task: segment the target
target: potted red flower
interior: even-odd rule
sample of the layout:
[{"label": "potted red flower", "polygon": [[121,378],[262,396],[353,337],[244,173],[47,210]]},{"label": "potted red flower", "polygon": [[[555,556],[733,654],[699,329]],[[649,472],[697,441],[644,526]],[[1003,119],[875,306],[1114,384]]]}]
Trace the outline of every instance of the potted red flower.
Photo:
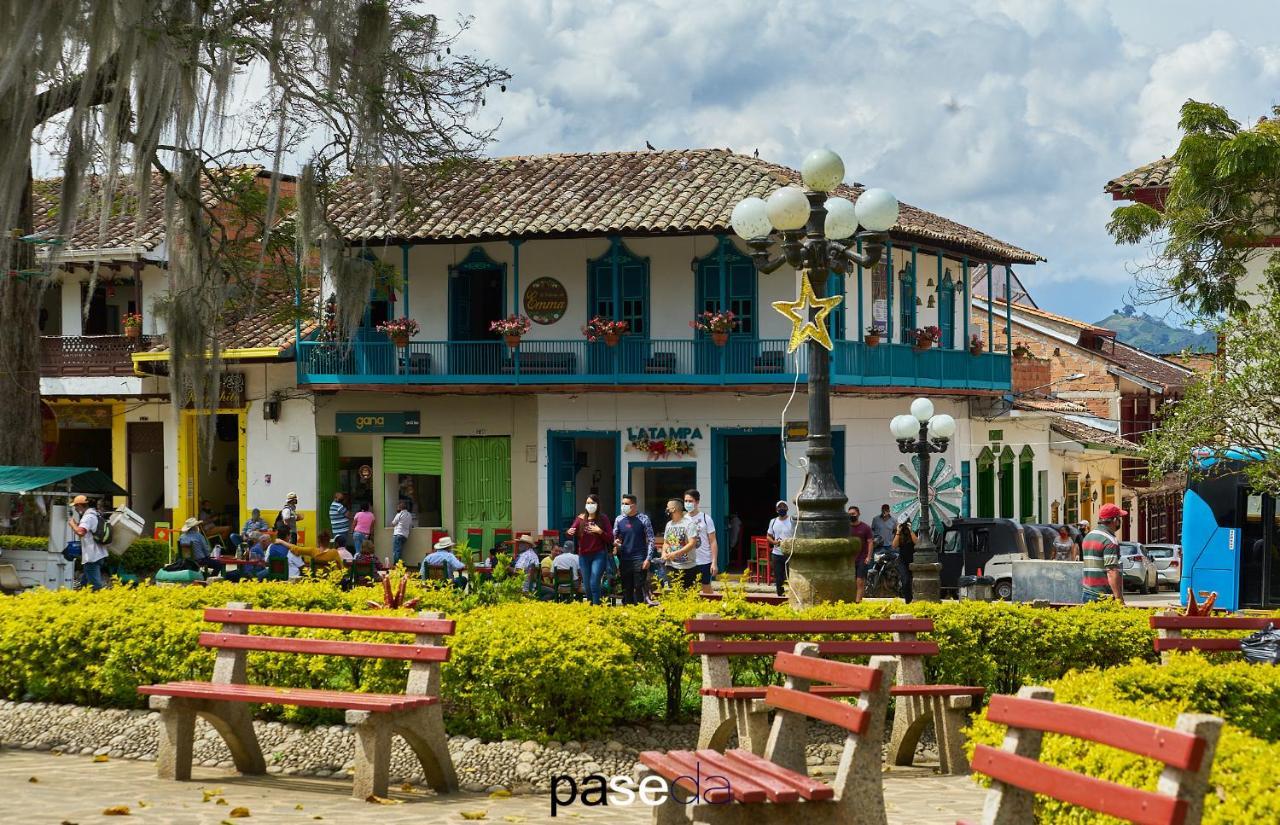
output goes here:
[{"label": "potted red flower", "polygon": [[629,323],[625,321],[608,319],[598,315],[593,317],[582,327],[582,331],[587,340],[592,343],[602,340],[610,347],[616,346],[619,342],[622,335],[629,331]]},{"label": "potted red flower", "polygon": [[125,337],[132,340],[136,340],[140,338],[143,319],[141,313],[128,313],[122,318],[121,322]]},{"label": "potted red flower", "polygon": [[400,348],[407,347],[411,338],[418,333],[420,327],[416,320],[409,318],[401,318],[386,321],[377,325],[376,329],[389,337],[394,345]]},{"label": "potted red flower", "polygon": [[938,326],[925,326],[913,329],[907,331],[907,337],[913,341],[913,346],[916,351],[923,351],[932,347],[941,338],[941,332]]},{"label": "potted red flower", "polygon": [[728,340],[729,333],[739,325],[740,319],[731,311],[726,310],[721,312],[704,311],[696,316],[694,320],[689,323],[692,328],[709,333],[716,346],[725,346]]},{"label": "potted red flower", "polygon": [[506,318],[492,321],[489,326],[490,332],[503,336],[506,344],[511,350],[519,346],[521,339],[529,330],[532,322],[527,316],[512,314]]},{"label": "potted red flower", "polygon": [[984,342],[981,335],[977,333],[971,335],[969,346],[969,352],[975,356],[982,354],[984,350]]},{"label": "potted red flower", "polygon": [[883,332],[877,325],[871,325],[866,328],[864,336],[864,342],[867,346],[872,347],[878,346],[882,338]]}]

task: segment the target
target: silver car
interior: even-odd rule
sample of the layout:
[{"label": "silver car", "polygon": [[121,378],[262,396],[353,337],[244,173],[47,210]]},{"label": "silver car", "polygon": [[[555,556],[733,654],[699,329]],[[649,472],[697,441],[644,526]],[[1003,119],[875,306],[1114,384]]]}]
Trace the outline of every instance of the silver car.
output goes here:
[{"label": "silver car", "polygon": [[1145,544],[1144,548],[1157,567],[1160,584],[1169,586],[1176,590],[1180,587],[1182,552],[1181,544]]},{"label": "silver car", "polygon": [[1137,588],[1140,593],[1145,594],[1158,590],[1160,580],[1157,566],[1153,560],[1147,556],[1141,544],[1134,542],[1120,542],[1121,558],[1121,569],[1124,586]]}]

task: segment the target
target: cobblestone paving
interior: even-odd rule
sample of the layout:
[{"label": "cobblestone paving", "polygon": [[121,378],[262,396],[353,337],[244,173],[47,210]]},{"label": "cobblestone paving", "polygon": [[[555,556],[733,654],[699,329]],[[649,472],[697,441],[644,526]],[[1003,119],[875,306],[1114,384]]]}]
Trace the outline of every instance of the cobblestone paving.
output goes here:
[{"label": "cobblestone paving", "polygon": [[[121,760],[94,762],[91,758],[7,750],[0,751],[0,822],[36,825],[160,823],[179,825],[248,825],[255,823],[330,823],[334,825],[376,822],[380,825],[455,825],[472,820],[463,814],[485,813],[479,821],[496,823],[609,822],[618,825],[650,822],[650,811],[642,806],[570,807],[551,819],[548,797],[538,795],[495,798],[470,793],[438,798],[428,793],[392,793],[396,804],[376,805],[349,799],[350,784],[334,780],[266,777],[241,777],[219,769],[196,769],[194,782],[166,782],[156,779],[154,764]],[[890,824],[914,825],[953,825],[958,817],[977,819],[981,811],[984,792],[967,777],[936,776],[926,768],[894,768],[884,776]],[[110,806],[128,806],[128,817],[103,814]],[[233,810],[242,807],[248,809],[248,818],[233,817]]]}]

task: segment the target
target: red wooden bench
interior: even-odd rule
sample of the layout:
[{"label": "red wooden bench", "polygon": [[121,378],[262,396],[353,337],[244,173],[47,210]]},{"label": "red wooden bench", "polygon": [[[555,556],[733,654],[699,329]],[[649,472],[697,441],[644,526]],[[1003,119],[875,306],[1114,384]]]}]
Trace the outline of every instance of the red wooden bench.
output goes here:
[{"label": "red wooden bench", "polygon": [[1157,630],[1157,638],[1153,640],[1155,650],[1161,653],[1162,661],[1167,662],[1170,652],[1195,650],[1210,651],[1241,651],[1241,638],[1207,638],[1185,637],[1181,634],[1186,630],[1249,630],[1254,631],[1266,629],[1269,625],[1280,621],[1273,617],[1207,616],[1168,616],[1152,615],[1149,620],[1151,628]]},{"label": "red wooden bench", "polygon": [[[886,816],[882,785],[881,748],[890,687],[898,663],[888,657],[873,657],[869,667],[818,658],[818,644],[799,642],[792,652],[779,652],[774,661],[774,671],[787,676],[785,685],[765,688],[763,703],[777,711],[763,756],[744,749],[659,752],[650,751],[639,754],[641,783],[651,776],[661,777],[667,792],[665,801],[654,808],[654,822],[663,825],[680,822],[719,823],[802,823],[813,825],[856,822],[884,825]],[[837,775],[830,786],[808,776],[805,750],[808,718],[839,726],[848,731]],[[859,697],[856,706],[829,697],[810,687],[811,681],[822,682],[840,695]]]},{"label": "red wooden bench", "polygon": [[[768,709],[762,702],[767,688],[733,686],[729,657],[768,654],[789,650],[797,640],[772,638],[728,641],[727,636],[827,635],[892,634],[892,641],[858,640],[818,640],[818,650],[824,656],[883,655],[897,658],[896,683],[890,692],[896,699],[893,730],[886,758],[888,764],[911,766],[921,734],[932,722],[935,730],[942,772],[959,775],[968,772],[961,733],[970,711],[986,692],[984,687],[926,684],[923,657],[938,654],[938,643],[918,640],[917,633],[933,631],[933,620],[898,614],[886,620],[725,620],[714,614],[701,614],[685,623],[686,632],[699,636],[690,642],[690,653],[702,657],[702,711],[698,747],[723,750],[736,729],[739,746],[756,754],[763,753],[768,725]],[[817,688],[814,692],[829,696],[850,695],[839,688]]]},{"label": "red wooden bench", "polygon": [[[454,622],[437,613],[423,613],[416,618],[255,610],[242,603],[230,603],[224,608],[205,608],[204,621],[223,624],[220,632],[201,632],[199,645],[217,649],[212,681],[183,681],[138,687],[139,693],[151,696],[150,707],[160,712],[161,732],[157,763],[160,779],[190,780],[196,716],[205,717],[223,738],[231,752],[237,769],[244,774],[265,774],[266,766],[252,723],[251,704],[274,704],[346,710],[346,720],[356,734],[354,797],[387,796],[393,732],[406,740],[420,761],[428,783],[439,792],[456,791],[458,782],[448,749],[440,703],[440,663],[449,659],[449,649],[440,644],[442,637],[454,633]],[[381,694],[247,684],[246,657],[252,651],[402,660],[410,662],[405,694]],[[413,643],[368,642],[248,634],[249,625],[413,634]]]},{"label": "red wooden bench", "polygon": [[[993,695],[987,711],[988,720],[1009,726],[1002,749],[980,744],[975,747],[973,769],[994,779],[985,804],[982,825],[1021,825],[1035,821],[1034,800],[1037,794],[1142,825],[1199,825],[1208,778],[1223,720],[1212,716],[1187,713],[1179,716],[1174,729],[1087,708],[1054,703],[1052,689],[1030,686],[1022,688],[1017,696]],[[1053,733],[1097,743],[1159,761],[1165,765],[1156,791],[1144,791],[1039,762],[1043,733]]]},{"label": "red wooden bench", "polygon": [[[744,594],[744,601],[751,603],[761,603],[773,605],[780,605],[787,604],[789,600],[787,596],[779,596],[775,594],[750,592]],[[720,592],[711,592],[713,593],[700,592],[700,597],[704,599],[715,601],[720,601],[724,599],[724,593]]]}]

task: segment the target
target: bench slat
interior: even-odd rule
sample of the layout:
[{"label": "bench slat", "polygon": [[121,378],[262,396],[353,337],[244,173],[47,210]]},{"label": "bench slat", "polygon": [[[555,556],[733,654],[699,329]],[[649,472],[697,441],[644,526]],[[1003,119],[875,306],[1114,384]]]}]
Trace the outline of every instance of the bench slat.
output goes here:
[{"label": "bench slat", "polygon": [[869,714],[852,705],[809,693],[776,686],[768,686],[765,698],[766,703],[776,708],[802,714],[809,717],[834,724],[859,735],[863,734],[869,722]]},{"label": "bench slat", "polygon": [[890,693],[895,696],[970,696],[979,698],[985,695],[986,691],[985,687],[953,685],[896,685],[891,688]]},{"label": "bench slat", "polygon": [[730,749],[724,753],[731,761],[742,763],[753,771],[757,776],[766,775],[782,781],[795,788],[801,798],[811,801],[821,801],[834,799],[834,788],[807,776],[791,771],[749,751],[738,749]]},{"label": "bench slat", "polygon": [[768,801],[784,804],[797,802],[800,798],[798,790],[788,783],[770,774],[762,774],[749,766],[731,761],[722,753],[708,749],[693,751],[704,775],[722,776],[728,780],[731,786],[758,787],[763,790]]},{"label": "bench slat", "polygon": [[1155,759],[1182,770],[1198,770],[1203,757],[1206,741],[1195,735],[1158,725],[1092,709],[1042,700],[997,695],[992,697],[987,716],[989,721],[1013,727],[1062,734]]},{"label": "bench slat", "polygon": [[1207,630],[1261,630],[1266,628],[1269,623],[1280,623],[1275,617],[1238,617],[1186,616],[1161,616],[1153,615],[1149,617],[1150,627],[1154,629]]},{"label": "bench slat", "polygon": [[[968,696],[979,698],[986,694],[986,689],[982,687],[951,685],[895,685],[889,690],[892,696]],[[767,688],[763,686],[757,687],[722,687],[700,688],[700,695],[729,699],[746,700],[764,699]],[[844,687],[825,685],[810,686],[809,692],[815,695],[833,697],[857,696],[861,691]]]},{"label": "bench slat", "polygon": [[376,712],[398,711],[435,704],[439,701],[438,697],[359,693],[315,689],[223,684],[204,682],[173,682],[169,683],[137,687],[140,694],[227,701],[234,701],[338,709],[364,710]]},{"label": "bench slat", "polygon": [[[934,642],[850,641],[818,641],[819,652],[824,655],[907,655],[924,656],[937,655],[940,647]],[[793,651],[798,640],[694,641],[689,644],[690,653],[694,655],[766,655]]]},{"label": "bench slat", "polygon": [[[639,754],[639,761],[690,795],[699,792],[692,782],[697,771],[695,758],[690,751],[676,751],[665,753],[654,751],[647,751]],[[721,804],[731,801],[746,802],[763,802],[766,797],[764,790],[758,786],[753,786],[749,789],[732,786],[729,790],[718,787],[702,790],[702,800],[710,803]]]},{"label": "bench slat", "polygon": [[343,656],[361,658],[393,659],[426,662],[443,662],[449,660],[449,648],[437,646],[344,641],[321,639],[204,632],[199,635],[199,644],[205,647],[290,653]]},{"label": "bench slat", "polygon": [[1241,649],[1241,638],[1187,638],[1157,638],[1153,640],[1155,651],[1184,651],[1195,650],[1218,651],[1237,651]]},{"label": "bench slat", "polygon": [[1187,813],[1187,802],[1171,796],[1140,790],[1076,773],[984,745],[978,744],[975,749],[971,768],[1000,782],[1141,825],[1181,825]]},{"label": "bench slat", "polygon": [[685,631],[691,633],[738,634],[842,634],[908,632],[932,632],[934,628],[933,619],[907,619],[861,620],[749,620],[693,619],[685,621]]},{"label": "bench slat", "polygon": [[451,620],[363,615],[218,608],[206,608],[204,612],[204,622],[240,624],[390,632],[435,635],[452,635],[455,631],[455,622]]},{"label": "bench slat", "polygon": [[862,691],[874,691],[880,686],[883,674],[879,669],[784,652],[776,655],[773,667],[776,672],[783,674]]}]

